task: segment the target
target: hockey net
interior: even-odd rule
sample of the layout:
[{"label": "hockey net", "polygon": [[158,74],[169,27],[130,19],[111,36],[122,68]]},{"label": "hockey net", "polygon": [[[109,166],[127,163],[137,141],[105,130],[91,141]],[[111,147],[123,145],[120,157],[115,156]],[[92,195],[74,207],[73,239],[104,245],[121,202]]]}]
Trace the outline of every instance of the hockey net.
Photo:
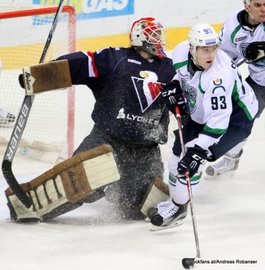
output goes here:
[{"label": "hockey net", "polygon": [[[38,64],[56,12],[58,7],[49,7],[5,12],[0,12],[0,31],[1,35],[0,44],[0,59],[2,67],[0,75],[0,110],[10,113],[17,116],[24,98],[24,91],[20,86],[18,80],[18,75],[22,72],[22,68],[32,65]],[[24,131],[17,153],[23,155],[38,159],[47,153],[53,152],[57,152],[57,155],[53,154],[53,157],[58,156],[68,157],[72,154],[74,145],[74,92],[72,87],[71,89],[52,91],[38,95],[35,97],[25,130]],[[75,10],[70,6],[64,6],[58,20],[58,23],[53,35],[52,40],[46,55],[44,62],[50,61],[64,54],[75,51],[76,20],[75,15]],[[11,123],[2,121],[0,128],[0,156],[2,156],[10,138],[13,128]]]}]

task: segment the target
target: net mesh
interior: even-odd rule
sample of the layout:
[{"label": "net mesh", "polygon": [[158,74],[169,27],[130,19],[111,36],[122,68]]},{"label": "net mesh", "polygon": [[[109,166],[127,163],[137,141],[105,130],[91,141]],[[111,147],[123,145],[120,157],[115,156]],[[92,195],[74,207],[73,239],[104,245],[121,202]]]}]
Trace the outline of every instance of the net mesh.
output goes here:
[{"label": "net mesh", "polygon": [[[1,35],[0,44],[0,66],[2,66],[0,77],[0,106],[2,122],[0,120],[0,145],[3,150],[6,146],[10,138],[13,128],[14,123],[5,119],[4,115],[8,113],[12,116],[17,116],[24,98],[24,89],[21,88],[18,81],[18,77],[21,72],[23,67],[38,64],[52,24],[57,8],[40,8],[36,9],[11,12],[10,11],[0,13],[0,31]],[[66,156],[71,152],[73,138],[70,138],[69,131],[73,129],[73,121],[69,123],[69,119],[73,119],[70,114],[73,113],[73,91],[58,90],[36,95],[35,97],[25,130],[24,131],[18,152],[24,154],[29,153],[33,149],[43,151],[57,151]],[[57,26],[54,32],[50,46],[45,58],[44,62],[50,61],[61,55],[74,51],[75,47],[75,19],[71,8],[64,7],[62,12],[59,17]]]}]

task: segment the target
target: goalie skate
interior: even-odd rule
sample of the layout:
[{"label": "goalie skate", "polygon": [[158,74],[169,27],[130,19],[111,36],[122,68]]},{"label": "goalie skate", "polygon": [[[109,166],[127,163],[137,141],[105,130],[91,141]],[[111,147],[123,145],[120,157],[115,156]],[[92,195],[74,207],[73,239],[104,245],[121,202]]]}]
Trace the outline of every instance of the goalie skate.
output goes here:
[{"label": "goalie skate", "polygon": [[187,207],[188,203],[181,205],[176,203],[172,200],[167,200],[169,201],[162,202],[155,207],[156,208],[151,208],[148,213],[148,216],[150,220],[151,225],[149,229],[151,230],[149,231],[156,231],[168,229],[175,227],[177,227],[183,224],[183,220],[187,215]]}]

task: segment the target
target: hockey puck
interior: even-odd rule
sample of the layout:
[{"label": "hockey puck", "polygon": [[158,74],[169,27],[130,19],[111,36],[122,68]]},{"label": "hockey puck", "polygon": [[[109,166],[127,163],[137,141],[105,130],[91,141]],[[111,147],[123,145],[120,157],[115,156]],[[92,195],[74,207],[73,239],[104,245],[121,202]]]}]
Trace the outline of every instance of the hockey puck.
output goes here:
[{"label": "hockey puck", "polygon": [[182,264],[185,269],[190,269],[194,267],[194,263],[195,259],[193,258],[183,258],[182,260]]}]

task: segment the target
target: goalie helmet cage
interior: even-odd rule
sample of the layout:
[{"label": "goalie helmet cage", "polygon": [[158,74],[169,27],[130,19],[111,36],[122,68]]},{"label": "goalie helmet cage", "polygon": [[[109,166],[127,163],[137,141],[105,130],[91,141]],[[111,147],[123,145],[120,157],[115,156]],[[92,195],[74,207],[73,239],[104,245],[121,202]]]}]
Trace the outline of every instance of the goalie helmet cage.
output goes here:
[{"label": "goalie helmet cage", "polygon": [[[22,72],[22,68],[32,65],[38,64],[46,40],[57,9],[57,7],[46,7],[25,10],[2,12],[0,14],[0,31],[1,35],[0,44],[0,59],[2,66],[0,77],[0,108],[17,116],[24,97],[24,91],[20,86],[18,80],[18,75]],[[41,153],[50,152],[58,152],[59,156],[69,157],[72,155],[74,146],[74,103],[75,99],[73,86],[67,90],[58,90],[36,95],[18,150],[20,154],[29,156],[38,159]],[[61,55],[75,51],[76,27],[76,19],[74,7],[68,6],[64,6],[58,19],[58,23],[45,58],[45,62],[51,61]],[[0,150],[4,149],[7,145],[13,129],[12,124],[9,123],[0,125]]]}]

